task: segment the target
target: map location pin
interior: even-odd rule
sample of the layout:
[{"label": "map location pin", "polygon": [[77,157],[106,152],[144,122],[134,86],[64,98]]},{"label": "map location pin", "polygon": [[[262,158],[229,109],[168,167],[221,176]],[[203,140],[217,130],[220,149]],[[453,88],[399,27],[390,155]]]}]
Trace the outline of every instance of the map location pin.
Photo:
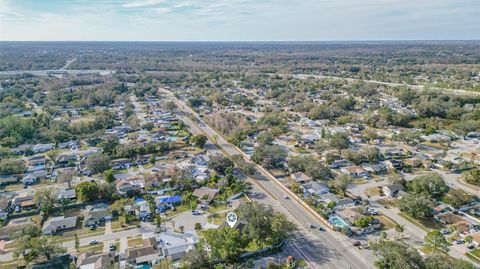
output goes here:
[{"label": "map location pin", "polygon": [[232,212],[228,213],[228,214],[226,218],[227,222],[231,228],[233,228],[238,219],[236,214]]}]

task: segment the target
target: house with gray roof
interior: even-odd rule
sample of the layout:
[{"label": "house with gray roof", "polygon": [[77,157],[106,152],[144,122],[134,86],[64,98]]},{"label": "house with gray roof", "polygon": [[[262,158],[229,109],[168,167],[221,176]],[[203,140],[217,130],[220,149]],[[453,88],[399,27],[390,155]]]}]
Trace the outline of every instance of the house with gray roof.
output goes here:
[{"label": "house with gray roof", "polygon": [[42,228],[42,233],[46,235],[51,235],[59,231],[72,228],[75,228],[77,223],[77,218],[76,216],[70,217],[58,216],[60,217],[51,217],[45,221],[45,222]]}]

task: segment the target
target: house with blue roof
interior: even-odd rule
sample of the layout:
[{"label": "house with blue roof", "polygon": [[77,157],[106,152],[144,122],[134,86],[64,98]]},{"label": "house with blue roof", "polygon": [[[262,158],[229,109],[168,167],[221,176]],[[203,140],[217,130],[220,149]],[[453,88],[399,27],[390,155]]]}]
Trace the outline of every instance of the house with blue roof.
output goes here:
[{"label": "house with blue roof", "polygon": [[161,212],[165,211],[168,208],[170,208],[176,205],[181,203],[182,200],[180,195],[177,195],[173,196],[161,196],[155,197],[155,203],[157,207],[157,209]]}]

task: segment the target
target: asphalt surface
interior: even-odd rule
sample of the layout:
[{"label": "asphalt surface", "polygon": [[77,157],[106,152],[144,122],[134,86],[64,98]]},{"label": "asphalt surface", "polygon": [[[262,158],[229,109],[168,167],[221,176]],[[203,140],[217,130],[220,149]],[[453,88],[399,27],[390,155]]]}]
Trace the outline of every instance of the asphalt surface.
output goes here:
[{"label": "asphalt surface", "polygon": [[[255,179],[247,178],[254,186],[253,192],[258,192],[261,196],[254,198],[260,202],[272,205],[275,209],[285,214],[292,221],[297,225],[298,229],[289,241],[285,251],[296,257],[300,257],[306,261],[310,268],[340,268],[344,269],[355,268],[372,268],[373,256],[371,251],[367,250],[361,250],[352,246],[354,239],[349,239],[338,233],[329,230],[324,227],[327,231],[323,231],[308,228],[308,224],[315,224],[321,226],[318,218],[310,213],[292,197],[285,199],[286,192],[275,182],[266,175],[259,171],[255,176]],[[216,137],[216,146],[209,143],[207,149],[213,151],[220,151],[230,156],[240,154],[240,151],[229,143],[220,135],[214,130],[202,122],[194,111],[183,102],[174,97],[172,93],[163,89],[159,89],[169,95],[172,100],[176,103],[178,108],[190,114],[199,119],[200,123],[195,122],[186,116],[181,116],[181,118],[193,134],[198,134],[202,133],[211,139]]]}]

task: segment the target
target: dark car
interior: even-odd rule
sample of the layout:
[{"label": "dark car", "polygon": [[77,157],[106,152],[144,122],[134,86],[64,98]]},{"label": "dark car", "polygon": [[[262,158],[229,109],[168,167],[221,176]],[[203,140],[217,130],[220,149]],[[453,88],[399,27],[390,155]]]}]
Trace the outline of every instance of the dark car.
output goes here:
[{"label": "dark car", "polygon": [[361,246],[361,242],[359,241],[355,241],[353,244],[353,246],[357,247]]}]

